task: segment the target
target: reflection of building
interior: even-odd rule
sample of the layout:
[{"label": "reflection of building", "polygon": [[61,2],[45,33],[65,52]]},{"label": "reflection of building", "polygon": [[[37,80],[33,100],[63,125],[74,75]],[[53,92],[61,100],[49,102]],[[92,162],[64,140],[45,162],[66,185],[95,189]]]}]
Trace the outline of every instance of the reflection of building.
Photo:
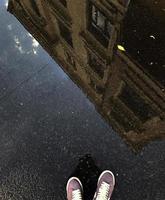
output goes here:
[{"label": "reflection of building", "polygon": [[123,21],[129,4],[129,0],[90,0],[86,1],[64,0],[42,0],[38,1],[30,0],[9,0],[9,11],[15,15],[18,19],[49,53],[71,78],[75,82],[79,85],[96,106],[96,108],[112,126],[116,130],[120,133],[133,148],[137,148],[154,139],[164,137],[165,123],[165,96],[163,87],[152,77],[148,73],[144,71],[143,67],[132,58],[129,54],[124,51],[120,51],[117,47],[120,42],[122,34]]}]

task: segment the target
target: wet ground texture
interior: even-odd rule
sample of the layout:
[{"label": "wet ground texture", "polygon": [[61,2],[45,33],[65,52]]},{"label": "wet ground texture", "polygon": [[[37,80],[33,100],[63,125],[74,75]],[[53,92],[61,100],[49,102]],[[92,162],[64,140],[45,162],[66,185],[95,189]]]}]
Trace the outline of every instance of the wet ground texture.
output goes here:
[{"label": "wet ground texture", "polygon": [[[85,185],[86,199],[91,199],[98,175],[103,169],[109,169],[113,171],[117,179],[115,191],[111,200],[165,200],[165,141],[156,141],[152,142],[143,148],[140,152],[135,154],[125,143],[109,126],[100,116],[84,94],[80,90],[66,75],[28,33],[16,19],[6,11],[5,1],[1,0],[0,3],[0,199],[5,200],[61,200],[66,199],[65,188],[67,179],[73,174],[78,175]],[[161,74],[159,78],[164,82]]]}]

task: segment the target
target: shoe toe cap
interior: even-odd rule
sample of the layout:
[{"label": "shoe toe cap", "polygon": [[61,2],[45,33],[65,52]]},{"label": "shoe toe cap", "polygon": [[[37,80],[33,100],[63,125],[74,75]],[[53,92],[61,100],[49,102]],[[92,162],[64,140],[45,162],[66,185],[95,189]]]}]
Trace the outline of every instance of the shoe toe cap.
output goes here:
[{"label": "shoe toe cap", "polygon": [[80,189],[81,191],[82,187],[81,183],[79,179],[75,177],[73,177],[69,179],[67,185],[67,189],[66,187],[67,191],[70,190],[75,190]]}]

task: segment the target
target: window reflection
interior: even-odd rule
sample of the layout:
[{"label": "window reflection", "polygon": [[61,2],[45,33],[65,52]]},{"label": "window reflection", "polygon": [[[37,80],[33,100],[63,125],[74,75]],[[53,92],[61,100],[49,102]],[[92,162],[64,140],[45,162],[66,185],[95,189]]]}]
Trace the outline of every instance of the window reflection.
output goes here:
[{"label": "window reflection", "polygon": [[102,44],[106,47],[108,47],[109,41],[111,34],[112,29],[112,25],[108,18],[94,5],[90,4],[90,11],[91,15],[89,21],[89,29],[92,33],[101,43]]}]

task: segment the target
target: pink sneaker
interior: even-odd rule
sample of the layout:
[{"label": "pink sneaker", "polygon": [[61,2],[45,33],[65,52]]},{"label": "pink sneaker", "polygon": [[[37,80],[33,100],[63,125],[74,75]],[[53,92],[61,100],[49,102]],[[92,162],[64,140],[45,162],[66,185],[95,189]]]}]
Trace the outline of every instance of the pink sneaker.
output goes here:
[{"label": "pink sneaker", "polygon": [[82,199],[83,188],[81,182],[78,178],[74,177],[72,177],[68,180],[66,188],[67,194],[67,199],[70,200],[82,200],[83,198]]},{"label": "pink sneaker", "polygon": [[108,170],[104,170],[106,171],[103,171],[98,180],[96,193],[95,194],[93,200],[109,200],[111,197],[114,189],[115,183],[115,178],[112,172]]}]

